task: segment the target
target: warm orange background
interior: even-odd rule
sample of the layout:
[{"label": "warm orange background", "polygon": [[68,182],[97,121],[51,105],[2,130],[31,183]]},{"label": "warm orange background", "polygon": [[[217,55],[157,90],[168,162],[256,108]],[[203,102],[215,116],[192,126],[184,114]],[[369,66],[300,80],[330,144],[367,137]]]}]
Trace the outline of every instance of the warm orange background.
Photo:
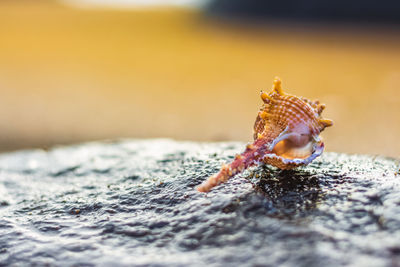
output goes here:
[{"label": "warm orange background", "polygon": [[1,1],[0,7],[0,149],[4,150],[119,137],[135,137],[140,138],[169,137],[188,140],[228,140],[251,141],[253,123],[260,105],[259,89],[269,90],[274,76],[279,75],[287,92],[312,98],[317,98],[326,104],[325,117],[333,119],[336,124],[323,133],[329,151],[381,154],[400,158],[400,44],[399,31],[382,27],[315,26],[307,25],[279,25],[269,24],[261,26],[222,22],[207,18],[198,11],[179,9],[110,10],[102,9],[79,9],[45,1]]}]

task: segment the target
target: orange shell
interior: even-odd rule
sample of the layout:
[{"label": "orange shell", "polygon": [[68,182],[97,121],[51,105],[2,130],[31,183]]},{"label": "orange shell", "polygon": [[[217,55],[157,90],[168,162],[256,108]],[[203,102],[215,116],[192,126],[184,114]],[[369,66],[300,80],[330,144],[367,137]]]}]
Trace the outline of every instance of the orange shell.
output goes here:
[{"label": "orange shell", "polygon": [[299,166],[308,164],[317,157],[321,155],[324,149],[324,145],[319,136],[320,132],[334,123],[331,120],[322,118],[321,114],[325,106],[317,101],[313,101],[284,93],[281,87],[281,82],[279,78],[275,78],[271,93],[261,92],[261,97],[264,103],[259,112],[254,125],[254,140],[253,144],[247,146],[244,152],[240,155],[236,156],[233,162],[228,165],[224,165],[218,173],[212,176],[196,189],[201,192],[207,192],[219,184],[225,182],[236,174],[249,167],[263,162],[274,166],[281,169],[291,169]]},{"label": "orange shell", "polygon": [[284,93],[281,87],[281,82],[279,78],[275,78],[272,90],[270,93],[261,92],[261,97],[264,103],[259,112],[254,125],[254,139],[263,138],[268,139],[273,153],[263,158],[264,162],[282,169],[290,169],[302,165],[306,165],[323,152],[323,144],[319,137],[320,132],[334,123],[331,120],[322,118],[321,114],[326,105],[320,104],[318,100],[313,101]]}]

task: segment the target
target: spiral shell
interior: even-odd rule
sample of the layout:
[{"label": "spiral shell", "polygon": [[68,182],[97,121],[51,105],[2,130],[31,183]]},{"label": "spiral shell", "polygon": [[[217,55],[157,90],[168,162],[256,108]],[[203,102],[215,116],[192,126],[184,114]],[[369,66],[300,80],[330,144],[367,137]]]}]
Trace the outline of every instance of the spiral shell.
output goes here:
[{"label": "spiral shell", "polygon": [[324,145],[319,135],[325,128],[334,124],[331,120],[322,118],[321,113],[325,108],[325,104],[320,104],[318,100],[313,101],[284,93],[281,87],[281,82],[279,78],[275,78],[273,88],[270,93],[261,92],[261,97],[264,103],[259,112],[254,127],[254,139],[263,138],[268,140],[270,152],[264,155],[263,160],[266,163],[282,169],[291,169],[301,165],[305,165],[309,163],[323,152]]},{"label": "spiral shell", "polygon": [[223,165],[220,171],[211,177],[197,188],[200,192],[207,192],[212,188],[221,183],[226,181],[244,169],[256,164],[263,163],[269,164],[281,169],[291,169],[299,166],[308,164],[322,153],[324,149],[324,144],[319,135],[326,127],[332,126],[333,122],[331,120],[322,118],[321,113],[325,108],[325,104],[320,104],[318,100],[314,101],[284,93],[281,87],[281,80],[275,77],[271,93],[261,92],[261,98],[264,103],[259,112],[254,125],[254,142],[246,147],[246,149],[241,155],[237,155],[233,162],[228,165]]}]

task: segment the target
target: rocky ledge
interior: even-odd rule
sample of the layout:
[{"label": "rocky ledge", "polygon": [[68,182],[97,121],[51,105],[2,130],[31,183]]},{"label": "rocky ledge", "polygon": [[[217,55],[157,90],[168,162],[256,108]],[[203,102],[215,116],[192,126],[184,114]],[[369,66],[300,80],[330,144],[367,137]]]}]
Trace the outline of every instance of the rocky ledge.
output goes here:
[{"label": "rocky ledge", "polygon": [[291,171],[282,171],[266,166],[252,168],[206,194],[197,192],[194,188],[210,175],[217,171],[222,163],[229,161],[244,148],[244,143],[207,143],[177,142],[169,140],[126,140],[115,142],[82,144],[75,146],[55,148],[49,151],[33,150],[0,155],[0,265],[90,266],[94,265],[133,266],[258,266],[400,266],[400,177],[396,174],[400,166],[396,160],[380,157],[326,153],[306,167]]}]

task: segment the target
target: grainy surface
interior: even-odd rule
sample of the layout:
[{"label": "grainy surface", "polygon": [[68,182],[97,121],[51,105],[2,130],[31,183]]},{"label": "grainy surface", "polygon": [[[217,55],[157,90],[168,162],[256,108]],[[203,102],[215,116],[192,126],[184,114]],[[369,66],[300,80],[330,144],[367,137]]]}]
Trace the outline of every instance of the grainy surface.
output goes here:
[{"label": "grainy surface", "polygon": [[195,143],[164,140],[128,140],[108,143],[91,143],[45,151],[35,150],[0,155],[0,265],[34,265],[89,266],[93,265],[134,266],[225,266],[229,264],[244,266],[336,266],[340,265],[363,266],[400,266],[400,178],[395,173],[399,167],[397,162],[391,159],[326,153],[307,167],[292,171],[280,171],[264,166],[250,169],[207,194],[199,193],[193,189],[245,146],[241,143]]}]

